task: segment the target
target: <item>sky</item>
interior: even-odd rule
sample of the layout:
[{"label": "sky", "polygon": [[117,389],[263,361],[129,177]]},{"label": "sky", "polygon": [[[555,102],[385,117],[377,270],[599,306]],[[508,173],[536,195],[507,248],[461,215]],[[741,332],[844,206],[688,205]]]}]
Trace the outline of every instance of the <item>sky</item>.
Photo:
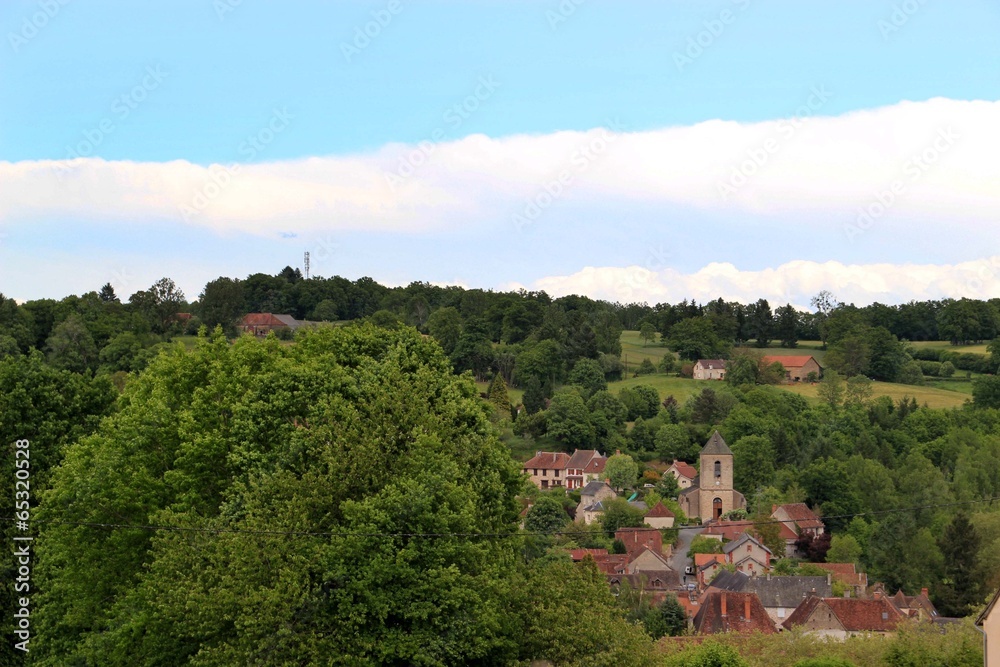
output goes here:
[{"label": "sky", "polygon": [[371,277],[390,286],[419,281],[495,289],[543,289],[555,296],[576,293],[619,302],[763,298],[804,307],[820,289],[857,304],[1000,295],[1000,5],[991,0],[842,0],[820,3],[785,0],[511,0],[334,2],[239,0],[100,1],[3,0],[0,17],[0,293],[21,300],[83,294],[110,282],[123,299],[168,275],[194,300],[209,280],[300,267],[309,251],[312,276]]}]

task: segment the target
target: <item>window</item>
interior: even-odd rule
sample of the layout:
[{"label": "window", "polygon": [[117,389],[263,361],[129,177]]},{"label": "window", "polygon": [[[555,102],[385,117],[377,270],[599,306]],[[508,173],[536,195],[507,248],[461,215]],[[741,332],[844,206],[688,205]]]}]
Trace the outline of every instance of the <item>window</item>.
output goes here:
[{"label": "window", "polygon": [[882,620],[886,621],[887,619],[888,621],[888,612],[882,612],[881,617],[882,615]]},{"label": "window", "polygon": [[721,462],[719,461],[715,461],[714,468],[715,477],[721,477]]},{"label": "window", "polygon": [[784,618],[785,616],[785,609],[783,608],[779,608],[777,612],[777,616],[780,618]]},{"label": "window", "polygon": [[747,548],[746,550],[749,554],[752,550],[752,546],[751,544],[747,544]]},{"label": "window", "polygon": [[554,472],[554,476],[557,477],[559,477],[559,470],[555,470]]},{"label": "window", "polygon": [[542,471],[542,476],[545,477],[547,476],[547,471],[548,470],[544,469]]}]

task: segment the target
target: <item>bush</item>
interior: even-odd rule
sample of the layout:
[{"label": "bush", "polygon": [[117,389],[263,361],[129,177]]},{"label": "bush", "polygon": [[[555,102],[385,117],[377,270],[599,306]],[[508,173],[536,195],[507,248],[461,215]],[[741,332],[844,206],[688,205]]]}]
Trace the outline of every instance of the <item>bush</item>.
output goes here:
[{"label": "bush", "polygon": [[652,374],[656,372],[656,368],[653,364],[649,358],[644,358],[638,368],[636,372],[637,375],[648,375]]},{"label": "bush", "polygon": [[681,377],[687,378],[689,379],[693,377],[693,364],[689,362],[686,362],[681,365],[679,373]]}]

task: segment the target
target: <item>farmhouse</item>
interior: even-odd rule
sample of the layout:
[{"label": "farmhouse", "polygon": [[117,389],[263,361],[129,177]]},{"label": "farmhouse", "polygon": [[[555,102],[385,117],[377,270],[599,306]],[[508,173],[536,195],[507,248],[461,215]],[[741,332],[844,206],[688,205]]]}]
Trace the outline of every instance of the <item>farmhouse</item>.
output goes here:
[{"label": "farmhouse", "polygon": [[722,359],[700,359],[694,364],[693,371],[693,379],[700,380],[722,380],[725,376],[725,370],[726,361]]},{"label": "farmhouse", "polygon": [[776,362],[781,364],[785,370],[785,380],[789,382],[795,382],[807,380],[810,373],[815,373],[815,377],[819,378],[822,374],[822,368],[813,356],[764,356],[763,360],[766,366]]},{"label": "farmhouse", "polygon": [[679,488],[682,490],[690,487],[698,475],[697,469],[692,465],[682,461],[674,460],[666,472],[673,476],[676,480]]},{"label": "farmhouse", "polygon": [[734,509],[745,509],[746,503],[744,496],[733,488],[733,454],[719,433],[715,431],[700,453],[700,473],[691,486],[680,493],[678,498],[682,511],[689,517],[700,517],[702,521],[717,520],[724,514]]},{"label": "farmhouse", "polygon": [[251,313],[244,316],[240,324],[243,332],[252,334],[256,336],[264,336],[271,332],[286,329],[294,332],[306,324],[306,322],[297,320],[290,315],[283,314],[261,313]]},{"label": "farmhouse", "polygon": [[530,476],[533,483],[541,489],[564,487],[570,490],[582,488],[592,481],[598,479],[603,470],[607,459],[595,450],[575,450],[572,455],[561,452],[551,452],[537,451],[535,456],[523,464],[522,471]]}]

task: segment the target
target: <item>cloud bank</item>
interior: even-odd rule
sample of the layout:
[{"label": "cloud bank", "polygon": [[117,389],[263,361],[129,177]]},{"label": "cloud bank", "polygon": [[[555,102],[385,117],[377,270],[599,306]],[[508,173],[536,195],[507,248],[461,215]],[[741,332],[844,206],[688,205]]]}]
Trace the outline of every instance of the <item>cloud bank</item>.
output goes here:
[{"label": "cloud bank", "polygon": [[[534,222],[552,203],[565,198],[688,206],[731,213],[732,225],[739,226],[741,214],[755,213],[808,226],[814,216],[841,216],[847,237],[857,236],[886,218],[904,219],[931,225],[946,221],[954,228],[975,226],[1000,217],[1000,132],[1000,102],[935,99],[828,117],[794,117],[755,124],[712,120],[690,126],[631,132],[615,126],[588,131],[492,138],[476,134],[453,142],[387,146],[371,154],[322,157],[249,164],[197,165],[182,160],[160,163],[81,158],[63,161],[0,162],[0,220],[9,226],[40,219],[122,221],[167,220],[219,230],[269,236],[323,230],[438,231],[479,221]],[[808,98],[818,114],[831,92],[820,88]]]}]

